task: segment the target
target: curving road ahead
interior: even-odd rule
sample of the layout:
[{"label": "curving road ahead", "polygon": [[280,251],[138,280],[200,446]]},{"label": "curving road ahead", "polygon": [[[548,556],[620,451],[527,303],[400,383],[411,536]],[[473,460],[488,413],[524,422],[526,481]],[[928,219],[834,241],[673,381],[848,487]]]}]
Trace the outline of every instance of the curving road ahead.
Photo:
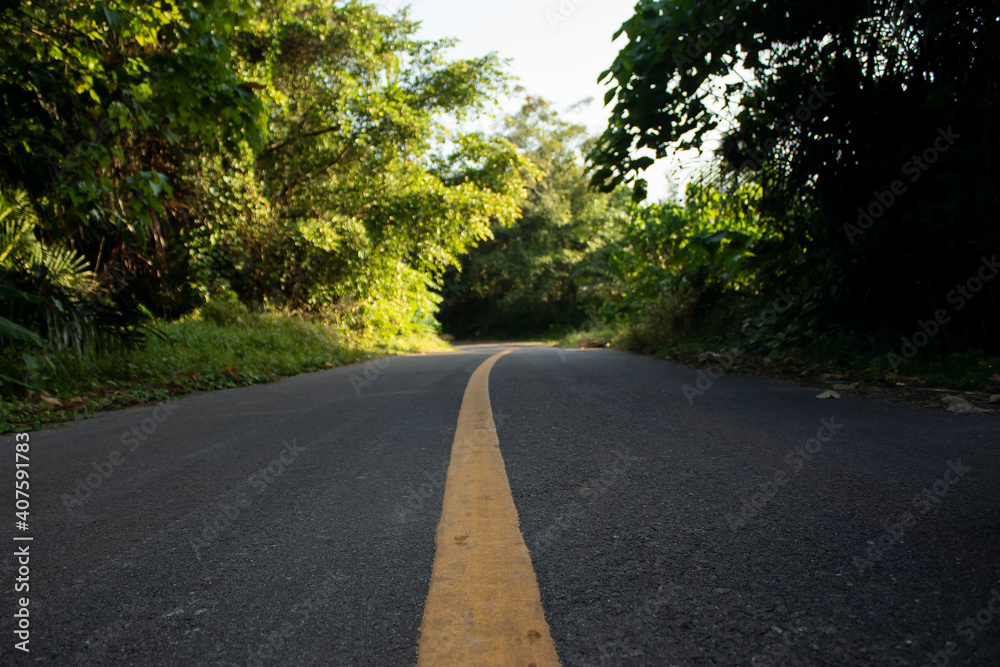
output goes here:
[{"label": "curving road ahead", "polygon": [[[788,382],[724,375],[695,395],[696,370],[610,350],[559,350],[537,345],[472,345],[452,353],[399,357],[290,378],[276,384],[194,395],[159,406],[130,409],[30,434],[30,530],[7,532],[3,569],[7,617],[2,664],[255,665],[414,665],[435,559],[435,532],[448,504],[445,488],[462,402],[473,371],[499,351],[488,379],[488,400],[506,475],[555,652],[563,665],[1000,665],[1000,421],[993,415],[961,415],[855,397],[817,401],[815,390]],[[30,654],[16,649],[18,598],[30,597]],[[29,593],[14,591],[20,568],[15,552],[27,545],[30,556]],[[7,434],[5,479],[15,482],[15,435]]]}]

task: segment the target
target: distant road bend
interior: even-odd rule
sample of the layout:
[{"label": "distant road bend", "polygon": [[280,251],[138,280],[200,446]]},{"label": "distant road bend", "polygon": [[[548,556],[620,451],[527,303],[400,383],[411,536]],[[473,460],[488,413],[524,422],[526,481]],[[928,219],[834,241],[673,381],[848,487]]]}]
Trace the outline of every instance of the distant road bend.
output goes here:
[{"label": "distant road bend", "polygon": [[[563,350],[535,344],[461,345],[455,352],[397,357],[298,376],[277,383],[188,396],[163,405],[134,408],[31,433],[30,654],[19,651],[9,630],[0,655],[1,664],[148,665],[978,665],[1000,665],[1000,421],[996,415],[963,415],[847,395],[839,400],[817,400],[817,390],[790,382],[724,374],[696,397],[684,393],[697,370],[609,349]],[[9,539],[3,572],[15,609],[18,543]]]}]

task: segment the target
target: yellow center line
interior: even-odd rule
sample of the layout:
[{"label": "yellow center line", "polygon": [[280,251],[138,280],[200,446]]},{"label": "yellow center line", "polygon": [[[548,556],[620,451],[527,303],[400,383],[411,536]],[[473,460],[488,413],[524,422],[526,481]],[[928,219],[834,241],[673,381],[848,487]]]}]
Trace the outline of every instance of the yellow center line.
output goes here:
[{"label": "yellow center line", "polygon": [[491,368],[508,350],[489,357],[472,374],[463,397],[446,480],[442,516],[436,532],[435,553],[428,596],[425,605],[418,646],[418,666],[453,665],[545,667],[560,665],[542,607],[539,591],[530,556],[522,536],[501,453],[489,401],[488,380]]}]

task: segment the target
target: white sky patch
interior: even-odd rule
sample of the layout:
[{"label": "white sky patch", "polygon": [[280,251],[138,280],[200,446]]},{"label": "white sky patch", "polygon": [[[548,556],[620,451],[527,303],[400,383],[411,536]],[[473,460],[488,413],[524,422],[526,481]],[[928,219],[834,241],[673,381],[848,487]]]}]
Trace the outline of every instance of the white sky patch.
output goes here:
[{"label": "white sky patch", "polygon": [[[634,0],[492,0],[476,4],[446,0],[414,0],[409,4],[411,18],[422,23],[418,38],[432,40],[451,36],[461,41],[447,55],[456,59],[480,57],[490,52],[510,61],[510,71],[528,94],[548,99],[566,119],[586,126],[591,134],[601,134],[605,128],[611,111],[602,105],[608,86],[596,83],[598,76],[611,65],[626,40],[624,35],[614,44],[611,37],[633,13]],[[673,190],[682,194],[684,183],[707,163],[710,156],[707,152],[701,159],[694,151],[660,160],[642,175],[649,183],[649,201],[665,198]],[[407,4],[396,0],[380,0],[377,4],[384,12],[395,12]],[[520,105],[515,99],[499,100],[504,113],[513,113]],[[587,98],[592,98],[588,104],[577,105]]]}]

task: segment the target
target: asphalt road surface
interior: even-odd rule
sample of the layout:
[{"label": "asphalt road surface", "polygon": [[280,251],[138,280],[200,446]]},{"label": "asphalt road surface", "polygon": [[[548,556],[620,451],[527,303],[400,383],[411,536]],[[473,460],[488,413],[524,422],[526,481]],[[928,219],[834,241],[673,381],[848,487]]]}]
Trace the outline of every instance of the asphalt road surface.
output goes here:
[{"label": "asphalt road surface", "polygon": [[[8,523],[2,572],[7,592],[1,664],[228,665],[414,665],[435,554],[435,537],[462,398],[474,370],[500,349],[514,350],[496,361],[488,378],[489,400],[513,500],[558,659],[566,665],[1000,665],[1000,419],[995,415],[963,415],[847,395],[838,400],[817,400],[814,387],[726,374],[709,383],[693,369],[610,350],[561,350],[529,345],[480,345],[442,354],[399,357],[290,378],[275,384],[194,395],[162,405],[129,409],[29,434],[30,512],[27,531]],[[16,435],[7,433],[3,468],[13,513]],[[18,612],[27,614],[29,654],[17,649]]]}]

